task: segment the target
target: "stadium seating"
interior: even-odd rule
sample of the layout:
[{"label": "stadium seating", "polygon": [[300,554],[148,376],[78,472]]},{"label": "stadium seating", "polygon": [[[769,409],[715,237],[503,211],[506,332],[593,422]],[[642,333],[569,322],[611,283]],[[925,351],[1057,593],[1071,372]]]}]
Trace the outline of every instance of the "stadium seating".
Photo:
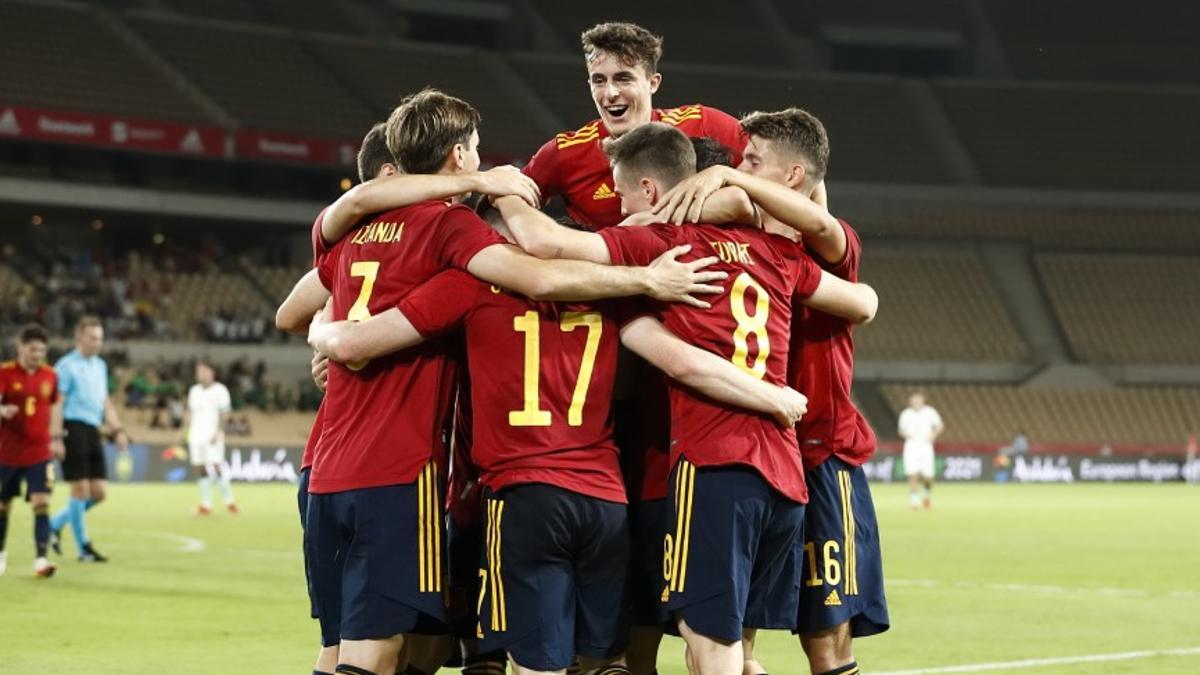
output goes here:
[{"label": "stadium seating", "polygon": [[186,273],[158,271],[141,257],[130,257],[128,278],[132,287],[150,289],[148,297],[130,299],[149,302],[155,306],[157,316],[170,322],[183,338],[198,339],[203,333],[203,322],[212,317],[223,314],[241,317],[261,317],[264,321],[273,315],[274,309],[243,275],[216,270]]},{"label": "stadium seating", "polygon": [[297,40],[277,31],[216,27],[166,19],[137,16],[129,20],[159,51],[244,125],[249,128],[300,133],[335,138],[359,138],[380,115],[341,84],[336,76],[314,60]]},{"label": "stadium seating", "polygon": [[1168,90],[1033,86],[954,81],[938,83],[937,90],[953,124],[979,168],[986,183],[1004,186],[1032,186],[1105,190],[1194,190],[1200,187],[1200,171],[1196,170],[1196,157],[1200,156],[1200,135],[1194,134],[1195,120],[1200,118],[1200,95]]},{"label": "stadium seating", "polygon": [[277,303],[282,303],[299,278],[307,272],[309,268],[302,266],[280,267],[265,267],[257,265],[244,265],[243,269],[258,285],[264,291]]},{"label": "stadium seating", "polygon": [[1200,61],[1200,50],[1195,41],[1194,27],[1200,23],[1200,7],[1192,3],[1182,3],[1171,0],[1152,0],[1138,3],[1136,10],[1118,3],[1098,3],[1087,0],[1057,0],[1053,2],[1021,3],[1008,0],[987,0],[985,4],[996,33],[1003,45],[1009,62],[1018,75],[1029,78],[1066,81],[1149,82],[1200,82],[1200,70],[1194,65]]},{"label": "stadium seating", "polygon": [[297,30],[354,34],[360,32],[354,22],[344,13],[340,2],[323,2],[319,0],[168,0],[169,7],[180,13],[194,17],[286,27]]},{"label": "stadium seating", "polygon": [[470,101],[483,115],[482,151],[485,156],[528,157],[556,130],[544,129],[532,123],[528,109],[519,96],[506,87],[499,86],[482,62],[487,57],[467,48],[405,43],[386,44],[363,41],[348,42],[316,39],[308,43],[347,87],[359,93],[374,106],[378,119],[383,119],[404,95],[415,92],[427,86],[434,86]]},{"label": "stadium seating", "polygon": [[1073,350],[1079,358],[1092,363],[1151,364],[1200,364],[1200,269],[1195,257],[1045,254],[1037,256],[1036,263],[1044,285]]},{"label": "stadium seating", "polygon": [[873,249],[864,260],[859,278],[874,287],[880,296],[880,310],[874,322],[856,331],[855,336],[858,358],[879,359],[1013,362],[1028,359],[1029,352],[995,290],[990,286],[977,258],[968,253],[899,253]]},{"label": "stadium seating", "polygon": [[790,29],[801,34],[810,34],[824,27],[880,28],[934,30],[965,32],[969,24],[962,0],[910,0],[900,3],[889,0],[853,0],[825,3],[799,3],[788,0],[774,0],[775,7],[787,21]]},{"label": "stadium seating", "polygon": [[947,428],[941,439],[947,441],[988,442],[1000,443],[1009,441],[1017,431],[1024,431],[1034,443],[1092,443],[1098,444],[1121,443],[1178,444],[1181,449],[1189,434],[1200,428],[1200,387],[1138,387],[1107,389],[1048,389],[993,385],[934,385],[888,384],[880,388],[896,415],[907,405],[907,398],[915,390],[923,391],[930,405],[939,410]]},{"label": "stadium seating", "polygon": [[206,115],[159,72],[115,34],[91,11],[73,6],[0,2],[0,91],[6,104],[193,123],[208,121]]}]

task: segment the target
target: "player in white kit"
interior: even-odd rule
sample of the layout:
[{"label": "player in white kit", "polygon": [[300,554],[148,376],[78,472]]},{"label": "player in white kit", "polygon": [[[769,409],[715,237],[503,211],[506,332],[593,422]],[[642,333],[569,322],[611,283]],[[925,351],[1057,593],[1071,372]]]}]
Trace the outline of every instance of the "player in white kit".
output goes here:
[{"label": "player in white kit", "polygon": [[[931,505],[931,491],[934,475],[934,442],[944,429],[944,425],[939,413],[931,406],[927,406],[923,393],[917,392],[910,395],[909,406],[899,416],[898,427],[899,435],[904,439],[903,452],[903,463],[910,489],[910,506],[915,510],[921,505],[929,509]],[[924,488],[919,495],[918,488],[919,483],[923,483]]]},{"label": "player in white kit", "polygon": [[185,424],[191,464],[195,467],[202,500],[196,510],[197,515],[207,515],[212,511],[211,484],[215,479],[220,489],[228,511],[233,514],[239,513],[233,497],[225,456],[225,427],[231,411],[231,400],[227,387],[216,380],[214,366],[202,360],[196,363],[196,383],[189,391],[185,416]]}]

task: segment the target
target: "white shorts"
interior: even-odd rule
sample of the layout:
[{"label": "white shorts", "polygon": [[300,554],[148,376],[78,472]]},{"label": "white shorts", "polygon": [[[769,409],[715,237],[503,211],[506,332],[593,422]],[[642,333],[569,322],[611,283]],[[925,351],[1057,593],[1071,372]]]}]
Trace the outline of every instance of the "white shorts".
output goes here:
[{"label": "white shorts", "polygon": [[915,441],[905,441],[903,449],[903,457],[904,471],[906,476],[918,475],[930,479],[934,478],[934,449],[932,443]]},{"label": "white shorts", "polygon": [[217,465],[222,465],[225,461],[225,442],[222,440],[215,443],[200,443],[193,441],[189,441],[189,455],[192,466]]}]

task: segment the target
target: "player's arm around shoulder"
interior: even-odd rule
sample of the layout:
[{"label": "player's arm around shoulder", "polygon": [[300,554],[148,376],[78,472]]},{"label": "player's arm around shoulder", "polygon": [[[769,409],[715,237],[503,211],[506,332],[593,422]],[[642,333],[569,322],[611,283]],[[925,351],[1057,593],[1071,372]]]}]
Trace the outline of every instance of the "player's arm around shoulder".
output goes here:
[{"label": "player's arm around shoulder", "polygon": [[727,404],[770,415],[784,428],[793,426],[807,410],[807,398],[789,387],[777,387],[747,374],[726,359],[687,343],[668,330],[657,318],[643,315],[622,327],[620,335],[623,344],[669,376],[709,397]]},{"label": "player's arm around shoulder", "polygon": [[866,324],[873,320],[877,312],[879,300],[876,291],[868,284],[846,281],[824,270],[820,270],[820,277],[818,285],[811,295],[803,299],[803,304],[809,307],[832,315],[841,317],[854,324]]},{"label": "player's arm around shoulder", "polygon": [[321,281],[318,268],[314,268],[306,273],[294,286],[287,297],[277,310],[276,319],[276,327],[280,330],[302,335],[308,327],[313,317],[326,303],[330,297],[330,292]]},{"label": "player's arm around shoulder", "polygon": [[602,238],[597,233],[575,230],[561,225],[539,210],[518,199],[507,197],[495,200],[495,204],[517,244],[529,254],[542,259],[560,258],[589,261],[600,264],[611,264],[608,248]]}]

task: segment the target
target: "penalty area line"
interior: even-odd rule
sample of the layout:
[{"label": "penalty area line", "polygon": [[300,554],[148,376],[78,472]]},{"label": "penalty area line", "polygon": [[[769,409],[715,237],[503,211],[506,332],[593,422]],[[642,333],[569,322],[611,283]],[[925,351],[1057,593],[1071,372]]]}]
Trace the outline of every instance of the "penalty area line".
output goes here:
[{"label": "penalty area line", "polygon": [[877,675],[928,675],[946,673],[960,673],[1015,669],[1020,669],[1088,663],[1121,661],[1141,659],[1163,656],[1200,656],[1200,646],[1185,648],[1131,651],[1127,652],[1032,659],[1003,662],[997,662],[879,672]]}]

